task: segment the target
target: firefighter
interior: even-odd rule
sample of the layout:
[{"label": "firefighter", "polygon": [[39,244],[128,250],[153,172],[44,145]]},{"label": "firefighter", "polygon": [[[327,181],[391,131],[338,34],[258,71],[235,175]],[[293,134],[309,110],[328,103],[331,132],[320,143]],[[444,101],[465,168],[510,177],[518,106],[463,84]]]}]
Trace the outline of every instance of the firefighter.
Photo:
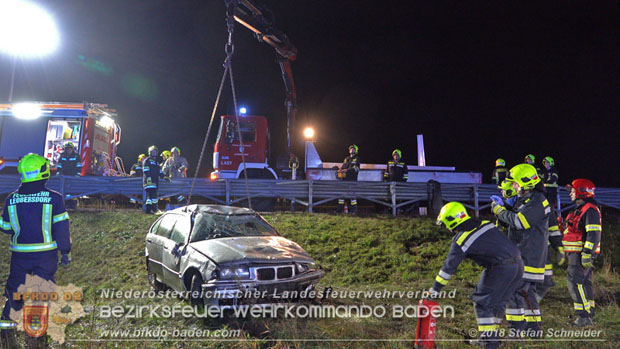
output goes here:
[{"label": "firefighter", "polygon": [[142,177],[142,164],[147,155],[141,153],[138,157],[138,161],[132,165],[130,172],[130,176],[133,177]]},{"label": "firefighter", "polygon": [[557,205],[558,181],[558,173],[555,167],[554,159],[550,156],[546,156],[543,160],[543,175],[542,177],[548,200],[554,209]]},{"label": "firefighter", "polygon": [[[558,265],[563,265],[565,262],[564,250],[562,246],[562,234],[559,228],[556,214],[552,209],[549,218],[549,233],[547,253],[547,257],[544,274],[544,282],[536,287],[536,298],[538,302],[540,302],[548,290],[554,285],[553,278],[553,270],[552,251],[555,251],[558,263]],[[504,207],[509,210],[515,211],[514,206],[517,196],[516,190],[512,186],[512,181],[508,179],[503,181],[501,186],[498,187],[502,190],[502,195],[504,199]],[[505,229],[509,227],[504,223],[497,219],[496,225],[500,228]]]},{"label": "firefighter", "polygon": [[568,289],[574,303],[574,307],[577,317],[573,325],[580,326],[593,325],[594,308],[595,306],[593,290],[593,262],[600,253],[600,245],[602,228],[600,210],[595,199],[595,187],[593,182],[587,179],[575,179],[569,186],[571,199],[577,206],[566,216],[563,243],[568,265],[567,273]]},{"label": "firefighter", "polygon": [[142,168],[143,170],[143,212],[149,214],[154,214],[159,213],[158,206],[158,191],[159,177],[163,178],[163,173],[157,160],[158,154],[158,149],[155,145],[148,147],[148,157],[144,160]]},{"label": "firefighter", "polygon": [[[360,169],[360,160],[358,154],[359,149],[357,145],[354,144],[349,146],[349,155],[344,160],[340,170],[338,172],[338,178],[347,181],[357,181],[358,176]],[[356,198],[350,198],[350,213],[355,214],[357,211],[357,202]],[[340,213],[344,212],[345,199],[339,199],[337,212]]]},{"label": "firefighter", "polygon": [[540,168],[535,166],[535,157],[533,154],[529,154],[524,157],[524,163],[529,164],[535,167],[536,170],[538,175],[542,178],[543,176],[543,172]]},{"label": "firefighter", "polygon": [[[506,208],[502,198],[492,197],[492,210],[499,220],[508,225],[508,238],[517,244],[521,252],[524,264],[524,271],[521,283],[508,305],[506,312],[506,318],[511,328],[518,331],[511,331],[511,335],[524,335],[538,337],[542,336],[542,330],[541,323],[542,317],[536,297],[536,286],[544,281],[544,275],[547,249],[549,216],[551,209],[547,200],[544,195],[544,189],[535,168],[528,164],[520,164],[510,169],[508,176],[513,182],[513,187],[517,192],[518,198],[514,206],[514,211]],[[527,329],[529,332],[520,332]]]},{"label": "firefighter", "polygon": [[[168,152],[172,154],[165,162],[163,168],[164,175],[168,178],[172,179],[183,178],[187,177],[188,162],[185,158],[180,156],[180,149],[175,146]],[[183,195],[179,195],[176,199],[178,203],[183,205],[186,204],[186,200]]]},{"label": "firefighter", "polygon": [[163,169],[165,163],[171,156],[171,151],[167,150],[163,150],[161,154],[162,161],[160,165]]},{"label": "firefighter", "polygon": [[72,176],[81,176],[82,165],[81,160],[79,156],[75,150],[75,145],[71,142],[67,142],[64,147],[64,151],[61,153],[59,161],[57,165],[57,173],[61,175]]},{"label": "firefighter", "polygon": [[402,157],[402,153],[400,149],[395,149],[392,153],[393,161],[390,161],[387,163],[386,170],[384,173],[384,180],[388,181],[407,182],[408,178],[408,170],[407,166],[405,162],[401,161]]},{"label": "firefighter", "polygon": [[288,166],[291,171],[291,179],[293,180],[297,179],[297,171],[299,167],[299,160],[297,156],[292,152],[290,152],[289,155],[289,159]]},{"label": "firefighter", "polygon": [[171,154],[164,163],[163,167],[163,171],[166,176],[172,179],[179,178],[186,178],[187,176],[188,163],[186,158],[180,156],[180,149],[177,147],[173,147],[169,153]]},{"label": "firefighter", "polygon": [[505,307],[508,301],[513,295],[520,284],[523,272],[523,263],[520,252],[516,245],[511,241],[489,221],[483,221],[470,217],[462,204],[457,202],[450,202],[443,206],[437,218],[437,225],[445,224],[447,229],[455,233],[448,255],[430,291],[431,297],[436,297],[443,286],[447,284],[452,277],[460,263],[466,258],[470,258],[476,263],[485,268],[471,298],[474,304],[480,337],[480,343],[487,348],[498,348],[497,331],[502,320]]},{"label": "firefighter", "polygon": [[19,286],[25,283],[26,274],[36,275],[45,280],[55,282],[54,277],[58,263],[58,250],[61,254],[60,265],[67,266],[71,261],[70,255],[71,247],[69,228],[69,217],[64,205],[63,197],[59,193],[47,189],[45,185],[50,175],[49,161],[37,154],[30,153],[23,157],[19,163],[17,169],[21,176],[21,186],[6,198],[0,223],[0,227],[3,232],[12,235],[10,246],[11,254],[11,260],[10,271],[5,290],[6,301],[0,322],[4,344],[14,341],[15,337],[14,329],[17,324],[11,320],[9,316],[12,309],[18,312],[23,306],[23,301],[17,301],[13,299],[13,293],[17,291]]},{"label": "firefighter", "polygon": [[505,160],[502,158],[498,158],[495,163],[495,167],[493,171],[492,178],[493,182],[497,185],[500,186],[506,177],[507,170]]}]

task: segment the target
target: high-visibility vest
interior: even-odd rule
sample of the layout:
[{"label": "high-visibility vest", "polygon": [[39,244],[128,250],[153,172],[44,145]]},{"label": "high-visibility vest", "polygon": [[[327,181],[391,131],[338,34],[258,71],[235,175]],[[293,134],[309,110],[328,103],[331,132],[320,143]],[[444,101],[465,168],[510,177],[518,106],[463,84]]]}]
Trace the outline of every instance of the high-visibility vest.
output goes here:
[{"label": "high-visibility vest", "polygon": [[[586,203],[582,208],[573,211],[567,216],[566,223],[567,227],[564,232],[563,242],[565,253],[579,253],[583,250],[584,244],[585,232],[579,229],[579,223],[581,219],[589,209],[595,209],[598,213],[600,218],[600,211],[598,207],[591,203]],[[600,252],[600,241],[594,253],[599,254]],[[600,220],[597,228],[600,230]]]}]

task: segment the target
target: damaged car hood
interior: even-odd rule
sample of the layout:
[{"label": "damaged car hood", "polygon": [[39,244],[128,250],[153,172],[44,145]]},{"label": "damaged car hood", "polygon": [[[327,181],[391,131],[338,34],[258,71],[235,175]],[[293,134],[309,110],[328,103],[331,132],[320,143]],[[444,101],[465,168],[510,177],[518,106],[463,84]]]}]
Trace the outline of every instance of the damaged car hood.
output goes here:
[{"label": "damaged car hood", "polygon": [[272,262],[285,260],[292,260],[300,262],[313,262],[314,260],[296,243],[280,236],[258,236],[256,237],[241,237],[219,238],[190,243],[189,246],[201,253],[206,255],[218,264],[246,260]]}]

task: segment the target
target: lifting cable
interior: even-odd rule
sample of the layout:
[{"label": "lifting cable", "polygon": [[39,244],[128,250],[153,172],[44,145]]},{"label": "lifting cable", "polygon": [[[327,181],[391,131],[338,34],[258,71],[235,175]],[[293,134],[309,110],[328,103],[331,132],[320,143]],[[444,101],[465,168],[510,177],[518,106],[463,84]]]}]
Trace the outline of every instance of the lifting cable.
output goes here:
[{"label": "lifting cable", "polygon": [[240,129],[237,101],[232,69],[232,56],[234,52],[233,36],[234,30],[234,19],[233,15],[236,4],[233,0],[227,8],[227,17],[228,39],[225,48],[226,57],[224,65],[224,71],[218,92],[206,135],[204,140],[199,159],[190,190],[188,198],[188,204],[191,204],[191,200],[198,174],[204,154],[208,139],[219,103],[225,80],[228,73],[230,79],[235,113],[234,112],[236,128],[239,140],[239,149],[242,158],[243,170],[248,201],[248,207],[252,209],[251,199],[250,195],[246,163],[245,158],[243,141]]}]

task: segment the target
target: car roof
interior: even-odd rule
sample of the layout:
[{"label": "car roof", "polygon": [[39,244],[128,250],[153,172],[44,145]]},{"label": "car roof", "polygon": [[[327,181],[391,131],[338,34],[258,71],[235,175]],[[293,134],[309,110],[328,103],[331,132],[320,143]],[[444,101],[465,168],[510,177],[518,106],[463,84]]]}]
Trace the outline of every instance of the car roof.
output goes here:
[{"label": "car roof", "polygon": [[235,207],[231,206],[219,205],[214,205],[201,204],[197,205],[191,205],[180,207],[168,212],[175,213],[182,213],[197,212],[210,214],[227,215],[246,215],[250,214],[254,215],[256,212],[247,208]]}]

